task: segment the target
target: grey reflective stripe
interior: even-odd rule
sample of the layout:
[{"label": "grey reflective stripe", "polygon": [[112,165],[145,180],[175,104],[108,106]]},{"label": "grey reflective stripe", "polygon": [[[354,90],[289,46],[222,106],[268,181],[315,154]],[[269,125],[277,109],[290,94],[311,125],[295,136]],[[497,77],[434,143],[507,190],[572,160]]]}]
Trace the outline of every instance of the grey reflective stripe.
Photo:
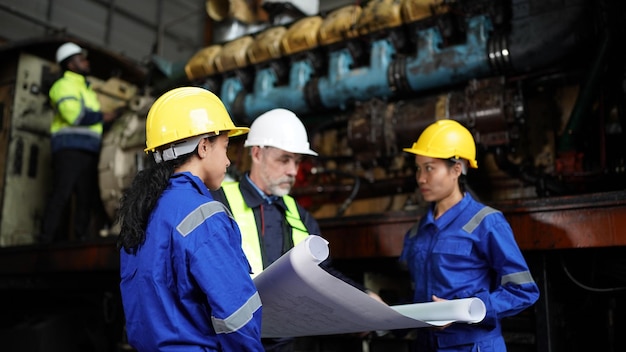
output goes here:
[{"label": "grey reflective stripe", "polygon": [[214,329],[217,334],[221,334],[235,332],[244,326],[252,319],[253,315],[261,306],[261,301],[258,292],[255,293],[247,302],[231,315],[225,319],[219,319],[213,316],[211,317]]},{"label": "grey reflective stripe", "polygon": [[418,233],[419,225],[419,223],[417,223],[413,225],[413,226],[409,231],[408,237],[410,238],[414,236]]},{"label": "grey reflective stripe", "polygon": [[463,226],[463,230],[471,234],[482,221],[486,216],[493,213],[497,213],[498,211],[490,207],[486,206],[483,208],[478,212]]},{"label": "grey reflective stripe", "polygon": [[95,138],[101,138],[101,134],[90,129],[90,127],[80,126],[66,126],[68,127],[63,127],[63,128],[56,132],[52,133],[53,136],[60,135],[68,134],[77,135],[82,135],[91,136]]},{"label": "grey reflective stripe", "polygon": [[59,104],[67,100],[78,100],[76,97],[72,96],[66,97],[68,96],[60,98],[60,99],[57,101],[56,106],[61,105]]},{"label": "grey reflective stripe", "polygon": [[86,111],[87,109],[81,92],[80,101],[80,103],[81,109],[77,118],[74,122],[74,125],[80,125],[86,114]]},{"label": "grey reflective stripe", "polygon": [[525,271],[523,272],[519,272],[506,275],[503,276],[501,280],[501,285],[503,286],[507,283],[511,282],[511,283],[520,285],[528,283],[533,283],[534,281],[533,277],[529,271]]},{"label": "grey reflective stripe", "polygon": [[203,204],[194,210],[182,220],[180,224],[177,226],[177,230],[185,237],[205,221],[205,220],[218,213],[225,212],[232,220],[232,216],[226,207],[222,203],[215,201],[211,201]]},{"label": "grey reflective stripe", "polygon": [[[476,229],[476,228],[482,221],[486,216],[493,213],[497,213],[498,211],[490,207],[486,206],[477,213],[463,226],[463,230],[468,231],[466,232],[470,233]],[[521,285],[522,284],[535,282],[529,270],[524,272],[512,273],[513,274],[504,275],[501,280],[501,285],[504,285],[509,282],[515,284]]]},{"label": "grey reflective stripe", "polygon": [[[74,125],[79,125],[83,118],[84,118],[86,109],[84,101],[81,94],[81,98],[80,100],[75,97],[64,97],[58,100],[55,106],[59,106],[63,101],[70,100],[78,100],[80,103],[81,108],[79,113],[74,123]],[[57,108],[54,110],[58,112]]]}]

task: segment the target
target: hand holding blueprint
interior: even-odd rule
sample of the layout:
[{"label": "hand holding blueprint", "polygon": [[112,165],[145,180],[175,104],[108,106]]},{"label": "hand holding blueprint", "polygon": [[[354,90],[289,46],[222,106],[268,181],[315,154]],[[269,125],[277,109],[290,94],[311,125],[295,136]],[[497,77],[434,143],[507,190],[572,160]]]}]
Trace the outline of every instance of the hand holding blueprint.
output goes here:
[{"label": "hand holding blueprint", "polygon": [[365,293],[326,272],[318,265],[329,256],[328,242],[319,236],[310,235],[307,239],[297,245],[271,265],[254,279],[263,305],[262,337],[290,337],[324,335],[438,326],[442,326],[452,322],[478,323],[485,317],[486,311],[484,303],[479,298],[471,298],[393,306],[388,306],[372,298]]}]

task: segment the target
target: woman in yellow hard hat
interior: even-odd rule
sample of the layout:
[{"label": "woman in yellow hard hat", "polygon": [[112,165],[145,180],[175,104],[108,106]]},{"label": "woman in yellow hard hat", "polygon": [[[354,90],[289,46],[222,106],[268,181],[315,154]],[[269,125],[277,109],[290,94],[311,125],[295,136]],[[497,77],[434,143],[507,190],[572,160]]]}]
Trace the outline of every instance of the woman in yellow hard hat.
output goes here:
[{"label": "woman in yellow hard hat", "polygon": [[523,256],[515,241],[511,228],[502,213],[475,200],[465,188],[465,176],[469,168],[477,168],[475,142],[470,132],[458,122],[451,120],[440,120],[427,127],[412,147],[403,150],[415,154],[416,176],[419,189],[425,200],[431,203],[428,211],[406,235],[400,260],[407,265],[414,285],[414,303],[474,297],[480,298],[485,303],[486,315],[483,320],[474,324],[453,323],[442,329],[419,329],[415,344],[415,351],[506,351],[500,323],[501,318],[514,315],[535,303],[539,296],[539,292]]},{"label": "woman in yellow hard hat", "polygon": [[209,191],[219,189],[230,163],[226,153],[230,136],[247,133],[248,128],[235,127],[228,113],[219,98],[203,88],[184,87],[171,90],[157,99],[148,113],[146,124],[146,152],[153,154],[156,165],[139,172],[122,198],[119,217],[121,230],[118,240],[121,257],[121,290],[129,344],[139,351],[175,350],[196,351],[263,351],[260,337],[261,301],[249,273],[249,265],[241,248],[241,235],[237,225],[222,203],[214,201]]}]

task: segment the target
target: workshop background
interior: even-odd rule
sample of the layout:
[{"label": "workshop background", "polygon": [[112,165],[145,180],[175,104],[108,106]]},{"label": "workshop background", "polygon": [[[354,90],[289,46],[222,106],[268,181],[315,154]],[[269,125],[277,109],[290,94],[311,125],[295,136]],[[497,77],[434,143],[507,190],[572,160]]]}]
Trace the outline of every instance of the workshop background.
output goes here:
[{"label": "workshop background", "polygon": [[[290,108],[304,119],[317,158],[304,159],[293,194],[319,221],[336,268],[380,294],[389,304],[403,304],[411,299],[407,273],[396,264],[404,234],[425,211],[417,191],[413,158],[401,149],[412,144],[427,125],[440,118],[455,119],[470,129],[478,145],[478,170],[469,174],[469,183],[481,200],[506,214],[542,294],[534,307],[504,321],[504,335],[510,351],[626,351],[626,293],[626,62],[624,53],[626,14],[623,0],[371,0],[367,1],[159,0],[0,0],[0,351],[133,351],[126,342],[119,293],[119,260],[115,245],[116,226],[105,229],[93,223],[95,241],[56,243],[44,248],[35,242],[50,184],[49,125],[52,115],[46,92],[60,72],[53,59],[57,46],[71,39],[88,50],[92,71],[90,79],[106,109],[121,109],[123,114],[105,135],[100,164],[100,194],[110,218],[115,217],[121,194],[146,161],[143,151],[145,115],[157,95],[180,85],[198,85],[219,94],[237,124],[248,125],[263,112],[276,107]],[[408,351],[411,330],[363,334],[299,337],[298,352],[363,351]],[[242,140],[233,139],[230,150],[231,177],[238,178],[249,167]],[[65,224],[69,239],[73,236],[71,226]]]}]

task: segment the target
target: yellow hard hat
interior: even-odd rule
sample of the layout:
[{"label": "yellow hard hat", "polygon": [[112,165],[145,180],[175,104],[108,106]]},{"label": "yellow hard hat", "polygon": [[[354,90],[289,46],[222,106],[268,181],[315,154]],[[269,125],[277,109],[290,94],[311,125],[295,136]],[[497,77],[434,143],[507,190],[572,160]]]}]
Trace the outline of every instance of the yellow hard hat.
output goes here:
[{"label": "yellow hard hat", "polygon": [[404,148],[403,151],[429,157],[442,159],[459,158],[467,160],[471,168],[477,168],[476,153],[476,149],[475,142],[472,135],[466,128],[456,121],[452,120],[438,120],[426,128],[411,148]]},{"label": "yellow hard hat", "polygon": [[[184,141],[192,137],[216,135],[222,132],[228,132],[229,137],[247,133],[250,129],[246,127],[236,127],[232,121],[222,101],[213,93],[203,88],[197,87],[182,87],[173,89],[165,93],[156,100],[148,112],[146,123],[146,147],[145,152],[154,152],[158,147],[170,146]],[[177,154],[173,156],[164,160],[169,160],[175,158]],[[197,146],[198,139],[193,147]]]}]

